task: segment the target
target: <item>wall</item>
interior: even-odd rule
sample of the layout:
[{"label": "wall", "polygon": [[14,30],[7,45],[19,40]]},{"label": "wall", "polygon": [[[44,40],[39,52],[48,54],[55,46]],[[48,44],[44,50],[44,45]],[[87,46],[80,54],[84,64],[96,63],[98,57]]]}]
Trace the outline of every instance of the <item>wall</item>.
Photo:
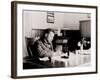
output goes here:
[{"label": "wall", "polygon": [[[11,0],[0,0],[0,80],[100,80],[100,63],[99,65],[100,61],[100,54],[98,54],[98,74],[93,74],[81,75],[65,76],[46,77],[35,78],[33,79],[34,78],[15,79],[11,79]],[[99,15],[100,13],[100,0],[29,0],[31,1],[46,2],[57,3],[72,4],[88,5],[97,5],[98,7],[98,13]],[[98,29],[98,33],[97,31],[98,35],[98,53],[100,53],[100,35],[99,37],[100,33],[100,28],[99,26]],[[98,14],[98,27],[99,25],[100,27],[100,18]]]},{"label": "wall", "polygon": [[90,20],[86,20],[88,21],[80,21],[80,25],[81,27],[80,28],[82,37],[90,37],[91,35],[91,24]]},{"label": "wall", "polygon": [[69,29],[74,30],[78,30],[80,26],[79,25],[79,21],[84,20],[89,20],[90,18],[89,19],[87,15],[89,14],[75,13],[77,14],[73,13],[68,13],[64,15],[64,22],[63,26],[66,28],[67,27]]},{"label": "wall", "polygon": [[54,24],[52,23],[47,23],[47,12],[41,11],[24,11],[23,13],[24,17],[23,15],[24,19],[23,18],[24,22],[23,20],[24,28],[24,32],[25,36],[31,36],[31,30],[35,28],[48,28],[46,27],[53,28],[66,28],[72,30],[78,30],[79,28],[79,21],[82,20],[88,20],[89,18],[88,19],[87,14],[73,13],[68,13],[54,12],[55,17],[53,18],[55,19]]}]

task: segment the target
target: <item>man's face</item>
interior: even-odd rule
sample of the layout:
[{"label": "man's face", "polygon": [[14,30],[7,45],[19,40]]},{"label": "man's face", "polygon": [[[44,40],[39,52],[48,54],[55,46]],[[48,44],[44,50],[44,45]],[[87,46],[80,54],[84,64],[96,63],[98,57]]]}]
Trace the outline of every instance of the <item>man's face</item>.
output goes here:
[{"label": "man's face", "polygon": [[47,37],[47,40],[51,43],[54,37],[54,33],[52,31],[50,32],[49,33]]}]

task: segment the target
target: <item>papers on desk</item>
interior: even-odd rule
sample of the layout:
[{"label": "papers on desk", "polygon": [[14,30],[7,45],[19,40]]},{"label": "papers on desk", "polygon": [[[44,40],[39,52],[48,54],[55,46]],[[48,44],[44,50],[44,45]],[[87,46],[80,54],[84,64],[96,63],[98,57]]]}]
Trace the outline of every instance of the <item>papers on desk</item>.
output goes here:
[{"label": "papers on desk", "polygon": [[50,59],[47,57],[43,57],[45,58],[39,58],[40,61],[46,61]]},{"label": "papers on desk", "polygon": [[80,54],[87,55],[88,53],[88,56],[91,52],[91,49],[87,49],[89,50],[78,50],[77,49],[76,54]]},{"label": "papers on desk", "polygon": [[53,57],[58,56],[62,55],[61,54],[61,52],[59,51],[55,52],[54,51]]},{"label": "papers on desk", "polygon": [[58,52],[54,52],[53,57],[59,56],[59,57],[63,56],[67,56],[68,53],[66,53],[68,52],[64,53],[60,51],[56,51]]}]

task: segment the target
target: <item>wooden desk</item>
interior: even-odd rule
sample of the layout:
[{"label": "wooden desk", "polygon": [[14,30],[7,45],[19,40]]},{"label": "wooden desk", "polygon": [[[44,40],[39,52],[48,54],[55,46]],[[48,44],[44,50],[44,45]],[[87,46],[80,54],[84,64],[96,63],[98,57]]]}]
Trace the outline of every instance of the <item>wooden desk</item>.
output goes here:
[{"label": "wooden desk", "polygon": [[86,51],[85,50],[83,55],[83,51],[81,55],[80,51],[77,50],[76,53],[74,53],[70,52],[69,55],[70,53],[69,58],[62,58],[60,57],[64,55],[67,56],[67,54],[63,54],[56,56],[58,55],[53,56],[52,59],[52,63],[54,67],[69,67],[82,66],[90,66],[91,59],[90,50]]},{"label": "wooden desk", "polygon": [[56,52],[52,58],[51,57],[51,62],[47,59],[49,58],[40,58],[40,59],[39,63],[38,61],[30,60],[30,58],[28,59],[24,59],[23,64],[23,69],[30,69],[45,68],[56,68],[61,67],[59,68],[64,67],[79,67],[83,66],[81,67],[86,66],[90,66],[91,62],[91,53],[90,55],[91,50],[86,50],[81,53],[81,51],[79,50],[77,50],[76,53],[74,53],[70,52],[69,54],[69,58],[61,58],[61,56],[67,56],[67,54],[63,54],[60,52]]}]

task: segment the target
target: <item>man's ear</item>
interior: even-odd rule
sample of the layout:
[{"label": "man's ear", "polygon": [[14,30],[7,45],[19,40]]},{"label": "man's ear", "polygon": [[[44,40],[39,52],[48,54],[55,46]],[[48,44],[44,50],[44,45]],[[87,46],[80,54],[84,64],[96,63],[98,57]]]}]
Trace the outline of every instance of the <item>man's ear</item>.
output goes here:
[{"label": "man's ear", "polygon": [[46,37],[49,35],[46,33],[45,36]]}]

